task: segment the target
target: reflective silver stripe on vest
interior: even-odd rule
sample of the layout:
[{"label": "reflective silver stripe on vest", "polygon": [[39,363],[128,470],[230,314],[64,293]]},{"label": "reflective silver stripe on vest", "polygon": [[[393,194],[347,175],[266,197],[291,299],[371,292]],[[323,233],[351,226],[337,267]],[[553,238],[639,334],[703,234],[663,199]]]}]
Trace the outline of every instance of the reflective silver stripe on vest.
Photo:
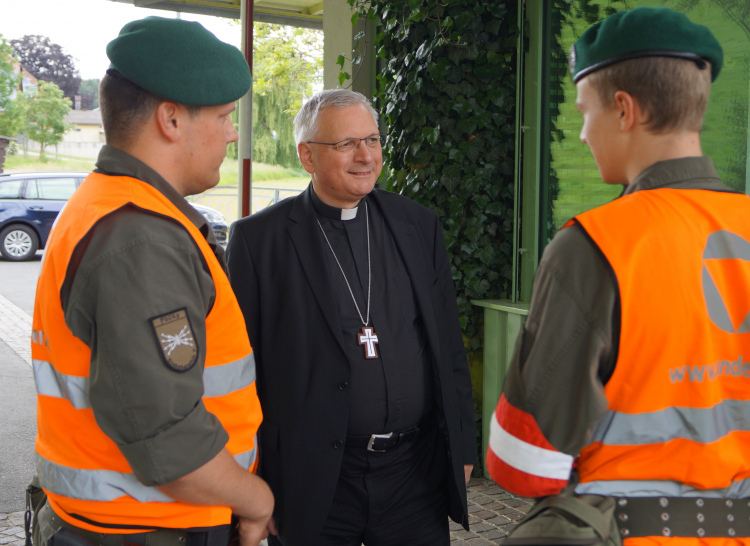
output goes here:
[{"label": "reflective silver stripe on vest", "polygon": [[676,439],[685,439],[701,443],[709,443],[714,442],[735,431],[750,431],[750,401],[726,400],[710,408],[698,408],[670,407],[659,411],[636,414],[630,414],[609,411],[594,425],[592,442],[601,442],[606,445],[641,445],[667,442]]},{"label": "reflective silver stripe on vest", "polygon": [[235,460],[243,469],[248,470],[256,460],[257,452],[257,434],[254,440],[255,447],[251,450],[244,453],[233,456]]},{"label": "reflective silver stripe on vest", "polygon": [[225,395],[247,387],[255,381],[256,375],[254,354],[252,353],[239,360],[222,365],[208,367],[204,368],[203,376],[204,388],[204,397],[216,397]]},{"label": "reflective silver stripe on vest", "polygon": [[37,454],[36,467],[38,476],[42,487],[53,493],[75,499],[93,501],[112,501],[125,495],[129,495],[140,502],[176,502],[154,487],[145,486],[131,473],[122,473],[106,470],[87,470],[71,468],[54,463]]},{"label": "reflective silver stripe on vest", "polygon": [[[52,462],[37,454],[37,473],[42,487],[53,493],[75,499],[91,501],[112,501],[125,495],[129,495],[140,502],[176,502],[154,487],[147,486],[138,481],[133,473],[122,473],[106,470],[84,470],[63,466]],[[251,451],[233,456],[236,462],[247,471],[255,461],[257,453],[257,436],[255,446]]]},{"label": "reflective silver stripe on vest", "polygon": [[589,494],[607,496],[652,497],[656,496],[679,497],[728,498],[750,498],[750,479],[735,482],[729,487],[720,489],[702,490],[673,481],[663,480],[626,480],[596,481],[578,484],[575,490],[577,494]]},{"label": "reflective silver stripe on vest", "polygon": [[40,360],[33,360],[33,368],[37,394],[66,399],[77,409],[91,408],[88,396],[88,378],[63,374],[54,369],[52,365],[48,362]]},{"label": "reflective silver stripe on vest", "polygon": [[[48,362],[40,360],[33,360],[33,367],[37,393],[43,395],[66,399],[77,409],[86,409],[91,407],[88,395],[89,378],[63,374],[59,372]],[[203,375],[205,397],[218,397],[245,388],[254,382],[256,377],[254,356],[252,353],[237,361],[222,365],[205,368]]]}]

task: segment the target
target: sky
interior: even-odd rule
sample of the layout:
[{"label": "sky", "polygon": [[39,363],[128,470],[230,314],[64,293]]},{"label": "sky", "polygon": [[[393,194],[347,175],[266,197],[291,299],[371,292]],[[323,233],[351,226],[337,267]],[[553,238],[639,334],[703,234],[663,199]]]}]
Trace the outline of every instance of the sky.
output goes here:
[{"label": "sky", "polygon": [[[8,41],[28,35],[41,35],[60,45],[66,53],[72,56],[83,79],[101,79],[109,65],[106,55],[106,44],[116,37],[125,23],[152,15],[172,18],[176,16],[175,12],[142,8],[106,0],[0,0],[0,34]],[[182,19],[199,22],[223,41],[240,47],[241,31],[239,24],[223,18],[182,13]]]}]

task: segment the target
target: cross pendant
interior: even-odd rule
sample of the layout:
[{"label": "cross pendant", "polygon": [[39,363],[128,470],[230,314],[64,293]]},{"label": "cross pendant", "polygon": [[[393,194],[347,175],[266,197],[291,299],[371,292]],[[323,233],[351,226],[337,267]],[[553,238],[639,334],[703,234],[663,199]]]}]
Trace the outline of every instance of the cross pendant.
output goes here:
[{"label": "cross pendant", "polygon": [[365,358],[370,359],[374,359],[378,358],[376,344],[378,344],[378,338],[373,327],[362,327],[361,334],[358,334],[358,343],[364,346],[365,350]]}]

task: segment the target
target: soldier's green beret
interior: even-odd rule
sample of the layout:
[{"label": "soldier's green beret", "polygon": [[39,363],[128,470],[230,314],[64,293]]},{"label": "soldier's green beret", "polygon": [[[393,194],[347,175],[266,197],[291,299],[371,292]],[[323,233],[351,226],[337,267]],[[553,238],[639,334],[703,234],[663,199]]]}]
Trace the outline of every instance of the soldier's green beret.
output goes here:
[{"label": "soldier's green beret", "polygon": [[245,95],[251,86],[251,74],[243,54],[235,47],[221,41],[199,23],[151,16],[126,24],[120,32],[119,36],[107,45],[107,52],[112,68],[125,78],[164,99],[187,105],[202,106],[214,106],[230,103]]},{"label": "soldier's green beret", "polygon": [[711,63],[712,81],[718,77],[723,64],[723,49],[708,27],[691,22],[687,16],[667,8],[638,7],[630,11],[618,12],[588,28],[573,45],[570,54],[570,70],[576,83],[588,74],[616,63],[631,59],[649,56],[674,57],[695,61],[700,68],[705,68],[707,60]]}]

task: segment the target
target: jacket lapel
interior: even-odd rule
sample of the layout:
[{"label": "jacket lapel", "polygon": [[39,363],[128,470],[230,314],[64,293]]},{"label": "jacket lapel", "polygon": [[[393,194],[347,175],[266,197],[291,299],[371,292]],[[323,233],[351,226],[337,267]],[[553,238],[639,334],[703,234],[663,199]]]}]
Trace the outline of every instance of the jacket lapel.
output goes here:
[{"label": "jacket lapel", "polygon": [[319,235],[319,228],[316,215],[310,194],[311,186],[296,198],[288,217],[289,221],[287,228],[306,276],[312,288],[313,293],[327,322],[344,353],[344,343],[339,314],[334,299],[323,257],[324,248]]},{"label": "jacket lapel", "polygon": [[370,194],[370,198],[375,202],[389,227],[408,272],[421,314],[432,353],[437,361],[437,356],[441,354],[434,308],[429,288],[437,281],[437,276],[433,269],[425,264],[425,249],[421,246],[416,227],[410,222],[393,211],[384,211],[377,189]]}]

